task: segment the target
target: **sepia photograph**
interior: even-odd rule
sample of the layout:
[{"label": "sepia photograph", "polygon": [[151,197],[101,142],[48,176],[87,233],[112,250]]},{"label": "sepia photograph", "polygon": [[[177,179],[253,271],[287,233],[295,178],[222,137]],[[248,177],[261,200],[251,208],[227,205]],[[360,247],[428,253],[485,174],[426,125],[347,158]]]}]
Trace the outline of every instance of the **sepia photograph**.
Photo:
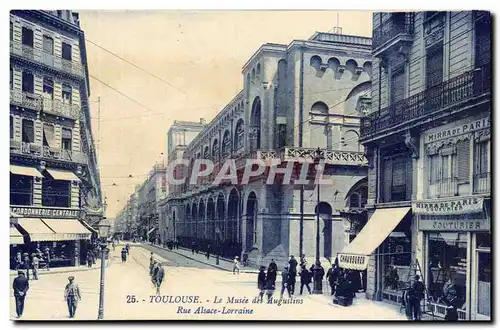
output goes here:
[{"label": "sepia photograph", "polygon": [[491,189],[492,167],[492,13],[487,10],[414,11],[368,10],[72,10],[10,9],[10,169],[9,316],[18,324],[27,321],[404,321],[427,322],[492,321]]}]

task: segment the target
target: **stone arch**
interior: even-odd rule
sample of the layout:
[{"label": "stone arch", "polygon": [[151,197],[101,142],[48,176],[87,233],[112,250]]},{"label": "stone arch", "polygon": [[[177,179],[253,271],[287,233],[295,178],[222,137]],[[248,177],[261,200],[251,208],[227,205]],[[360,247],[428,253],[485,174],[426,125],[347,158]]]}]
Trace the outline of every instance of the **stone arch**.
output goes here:
[{"label": "stone arch", "polygon": [[311,57],[310,61],[310,65],[316,69],[317,70],[319,70],[321,66],[322,62],[321,56],[315,55]]},{"label": "stone arch", "polygon": [[366,61],[363,65],[363,69],[370,77],[372,74],[372,62],[370,61]]},{"label": "stone arch", "polygon": [[354,130],[349,130],[347,131],[346,131],[342,139],[342,150],[349,151],[360,151],[359,136],[358,132]]},{"label": "stone arch", "polygon": [[358,63],[353,59],[349,59],[348,61],[347,59],[345,66],[346,64],[346,70],[350,71],[354,76],[356,74],[356,70],[358,66]]},{"label": "stone arch", "polygon": [[227,209],[228,210],[227,217],[227,226],[226,239],[234,243],[239,241],[238,232],[239,232],[238,228],[239,220],[238,222],[239,216],[239,195],[237,189],[233,188],[228,196]]},{"label": "stone arch", "polygon": [[223,135],[222,146],[222,155],[224,156],[228,156],[231,152],[231,134],[229,130],[226,130]]},{"label": "stone arch", "polygon": [[191,235],[189,235],[193,238],[197,238],[197,226],[199,221],[198,214],[198,210],[197,206],[195,202],[193,202],[191,209],[192,217],[191,226],[191,230],[190,228]]},{"label": "stone arch", "polygon": [[219,151],[219,143],[217,138],[215,139],[214,140],[212,146],[212,159],[217,159],[219,155],[218,153]]},{"label": "stone arch", "polygon": [[215,239],[215,221],[216,217],[215,210],[215,205],[213,197],[209,197],[207,201],[206,215],[207,223],[207,238],[211,240]]},{"label": "stone arch", "polygon": [[255,79],[256,75],[255,68],[253,68],[251,74],[252,81]]},{"label": "stone arch", "polygon": [[197,232],[198,236],[196,237],[205,239],[206,237],[206,217],[205,206],[205,202],[203,198],[201,198],[198,204],[198,214],[199,220],[197,224]]},{"label": "stone arch", "polygon": [[246,204],[246,248],[249,252],[253,246],[257,243],[257,223],[258,205],[258,201],[257,196],[255,192],[251,191],[248,196]]},{"label": "stone arch", "polygon": [[243,119],[239,119],[236,124],[234,136],[234,150],[238,150],[244,147],[244,123]]},{"label": "stone arch", "polygon": [[261,143],[261,102],[260,97],[257,96],[253,101],[251,114],[250,121],[250,130],[249,134],[250,140],[250,151],[254,151],[260,149]]},{"label": "stone arch", "polygon": [[261,67],[259,62],[256,67],[256,76],[259,77],[261,73]]},{"label": "stone arch", "polygon": [[216,239],[223,241],[225,234],[224,230],[225,220],[226,215],[225,212],[225,200],[223,192],[221,192],[217,195],[216,204],[216,221],[215,225],[216,227],[215,229]]},{"label": "stone arch", "polygon": [[340,62],[338,58],[334,57],[333,57],[329,59],[327,63],[328,63],[328,67],[334,71],[337,71],[340,65]]},{"label": "stone arch", "polygon": [[315,213],[319,214],[320,222],[320,240],[322,239],[323,243],[320,247],[320,251],[322,247],[323,252],[321,256],[331,260],[332,242],[332,210],[333,212],[332,206],[328,203],[323,201],[316,205],[315,209]]},{"label": "stone arch", "polygon": [[313,104],[311,108],[311,112],[324,114],[328,114],[329,113],[329,109],[328,107],[324,102],[318,101]]},{"label": "stone arch", "polygon": [[210,150],[209,146],[205,146],[203,156],[204,154],[204,159],[209,159],[210,157]]}]

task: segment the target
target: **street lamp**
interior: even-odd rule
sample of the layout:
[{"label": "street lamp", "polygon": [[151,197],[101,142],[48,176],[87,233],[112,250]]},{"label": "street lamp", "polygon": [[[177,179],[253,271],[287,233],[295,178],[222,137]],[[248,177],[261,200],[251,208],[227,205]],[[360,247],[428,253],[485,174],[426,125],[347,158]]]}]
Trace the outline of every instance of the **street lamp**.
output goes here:
[{"label": "street lamp", "polygon": [[[320,267],[321,263],[320,262],[320,218],[319,214],[320,196],[320,184],[318,180],[317,185],[317,195],[316,216],[317,220],[316,231],[316,260],[315,264],[313,268],[313,275],[314,279],[313,294],[322,294],[322,280],[320,272],[321,268]],[[321,160],[324,159],[320,148],[318,147],[316,151],[314,162],[316,165],[316,169],[317,171]]]},{"label": "street lamp", "polygon": [[99,301],[98,320],[103,320],[104,296],[104,290],[105,268],[105,259],[107,247],[107,239],[111,225],[104,217],[97,226],[99,231],[99,236],[101,240],[100,242],[101,252],[101,263],[100,286],[100,297]]}]

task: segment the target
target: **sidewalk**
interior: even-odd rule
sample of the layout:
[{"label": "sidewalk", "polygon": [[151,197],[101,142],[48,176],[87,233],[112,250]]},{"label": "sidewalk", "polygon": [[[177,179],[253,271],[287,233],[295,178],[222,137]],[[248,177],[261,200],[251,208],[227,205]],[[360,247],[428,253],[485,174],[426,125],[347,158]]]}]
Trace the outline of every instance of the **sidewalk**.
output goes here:
[{"label": "sidewalk", "polygon": [[[201,253],[194,254],[189,250],[185,248],[180,247],[179,249],[175,249],[171,250],[162,246],[158,245],[146,244],[145,246],[152,246],[170,252],[175,253],[184,257],[188,259],[196,261],[213,267],[222,270],[230,272],[234,271],[233,270],[233,261],[225,258],[219,258],[219,265],[216,264],[216,259],[215,255],[210,255],[210,257],[207,261],[206,255]],[[243,267],[240,262],[240,273],[245,273],[258,274],[259,270],[251,267]]]},{"label": "sidewalk", "polygon": [[[41,276],[54,274],[69,273],[93,270],[100,267],[100,258],[99,258],[94,265],[90,268],[85,265],[76,266],[62,267],[52,268],[48,271],[45,269],[40,269],[39,268],[38,273],[39,278]],[[17,270],[10,270],[10,276],[17,276],[18,272]],[[30,269],[29,274],[31,280],[33,274],[32,269]],[[19,269],[24,271],[26,270],[24,269]]]}]

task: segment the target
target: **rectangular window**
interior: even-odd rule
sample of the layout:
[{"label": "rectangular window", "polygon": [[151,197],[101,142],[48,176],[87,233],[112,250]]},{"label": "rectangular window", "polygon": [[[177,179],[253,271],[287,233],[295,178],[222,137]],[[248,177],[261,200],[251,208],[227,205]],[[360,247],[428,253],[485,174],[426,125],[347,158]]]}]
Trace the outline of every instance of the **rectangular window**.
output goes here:
[{"label": "rectangular window", "polygon": [[72,143],[72,133],[71,129],[63,128],[62,131],[62,149],[65,150],[71,151]]},{"label": "rectangular window", "polygon": [[476,157],[477,166],[476,168],[477,174],[485,174],[489,172],[489,141],[483,141],[481,142],[476,144],[477,152],[477,159]]},{"label": "rectangular window", "polygon": [[394,71],[391,76],[391,97],[390,101],[392,105],[393,104],[404,99],[405,99],[405,93],[406,77],[404,67],[394,70]]},{"label": "rectangular window", "polygon": [[401,156],[393,158],[392,171],[392,182],[391,197],[391,201],[402,201],[406,200],[406,156]]},{"label": "rectangular window", "polygon": [[44,77],[43,82],[43,93],[51,99],[53,99],[54,93],[54,84],[52,78],[46,77]]},{"label": "rectangular window", "polygon": [[469,181],[470,177],[470,140],[462,140],[457,142],[456,149],[457,147],[456,158],[456,164],[454,164],[456,168],[455,172],[456,176],[459,181]]},{"label": "rectangular window", "polygon": [[42,206],[61,207],[70,207],[71,185],[71,181],[53,180],[44,178],[42,182]]},{"label": "rectangular window", "polygon": [[34,141],[34,122],[31,120],[27,119],[23,119],[22,122],[22,141],[28,143],[33,143]]},{"label": "rectangular window", "polygon": [[44,123],[43,128],[43,145],[46,146],[50,147],[54,147],[54,134],[55,128],[54,130],[54,125]]},{"label": "rectangular window", "polygon": [[63,42],[62,45],[62,58],[66,60],[71,61],[72,59],[72,48],[70,44]]},{"label": "rectangular window", "polygon": [[439,163],[439,155],[437,154],[433,154],[435,155],[431,155],[428,157],[429,161],[429,174],[430,172],[429,179],[431,184],[435,184],[438,180],[440,171],[438,161]]},{"label": "rectangular window", "polygon": [[427,49],[426,62],[426,88],[429,89],[433,87],[442,83],[443,81],[443,45],[444,44],[440,43]]},{"label": "rectangular window", "polygon": [[33,47],[33,41],[34,39],[33,34],[33,30],[29,29],[30,28],[23,27],[22,30],[22,44],[26,46]]},{"label": "rectangular window", "polygon": [[490,13],[486,12],[480,18],[476,20],[475,25],[475,35],[476,39],[475,56],[475,61],[476,67],[478,67],[492,63],[491,62],[491,52],[492,54],[491,45],[491,28],[492,30]]},{"label": "rectangular window", "polygon": [[32,73],[30,72],[25,72],[25,70],[22,74],[22,91],[24,92],[33,94],[34,92],[34,77]]},{"label": "rectangular window", "polygon": [[14,137],[14,120],[13,116],[10,116],[10,139],[13,139]]},{"label": "rectangular window", "polygon": [[62,87],[62,93],[63,103],[66,104],[72,104],[72,88],[71,86],[67,84],[63,84]]},{"label": "rectangular window", "polygon": [[52,38],[48,36],[44,35],[43,38],[43,51],[48,54],[53,55],[54,51],[54,42]]},{"label": "rectangular window", "polygon": [[32,205],[33,199],[33,177],[27,176],[10,174],[10,205]]}]

